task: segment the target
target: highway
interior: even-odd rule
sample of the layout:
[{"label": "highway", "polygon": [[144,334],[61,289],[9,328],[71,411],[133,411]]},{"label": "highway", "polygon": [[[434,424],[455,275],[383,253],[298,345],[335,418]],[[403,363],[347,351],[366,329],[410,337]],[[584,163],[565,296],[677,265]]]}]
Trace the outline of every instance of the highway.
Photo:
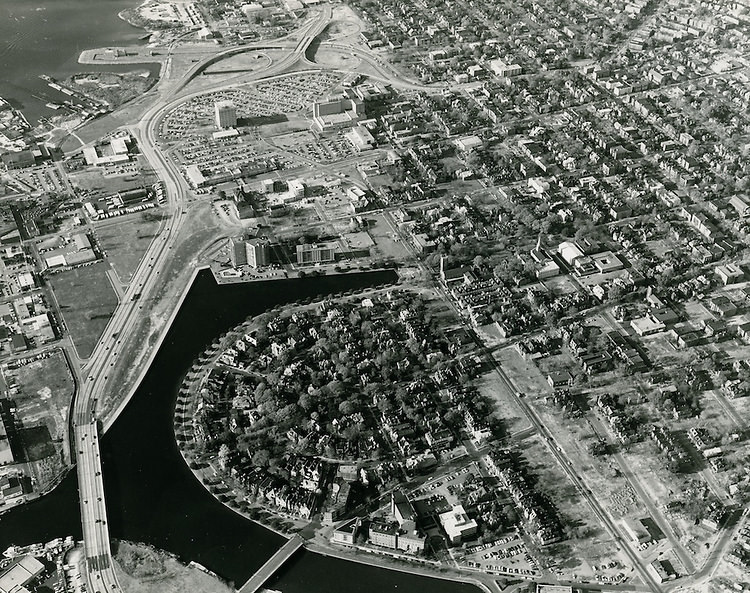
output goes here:
[{"label": "highway", "polygon": [[[76,456],[81,513],[90,593],[118,593],[121,589],[114,571],[110,543],[99,446],[99,421],[103,421],[102,430],[109,428],[124,407],[130,395],[105,418],[97,418],[98,403],[104,402],[110,379],[109,371],[115,364],[115,358],[132,336],[137,327],[143,305],[153,294],[161,272],[165,269],[170,253],[180,235],[186,216],[185,206],[188,195],[188,188],[176,164],[161,152],[158,145],[158,128],[162,117],[178,103],[184,101],[185,97],[168,102],[163,98],[145,113],[138,124],[132,130],[138,140],[141,152],[151,165],[164,186],[169,216],[161,231],[151,244],[137,268],[112,317],[85,366],[86,377],[75,397],[72,416],[73,422],[74,451]],[[303,26],[301,37],[289,55],[260,74],[264,77],[282,72],[294,64],[305,52],[314,38],[324,30],[332,16],[332,8],[324,7],[316,18]]]},{"label": "highway", "polygon": [[[207,67],[216,62],[236,54],[264,49],[286,49],[290,52],[279,61],[273,64],[267,69],[258,73],[258,77],[267,78],[282,73],[292,66],[303,56],[314,39],[324,31],[332,19],[332,8],[326,4],[320,10],[317,16],[304,23],[300,29],[285,37],[265,42],[261,42],[232,48],[211,56],[194,65],[182,78],[181,83],[171,92],[173,96],[177,94],[196,76]],[[293,40],[299,34],[300,38],[294,46],[285,42]],[[201,90],[198,94],[204,94],[215,91],[216,89]]]},{"label": "highway", "polygon": [[[108,593],[121,591],[113,568],[99,449],[99,432],[109,428],[127,403],[128,397],[104,418],[97,415],[111,382],[110,372],[118,355],[133,337],[145,303],[154,295],[161,273],[165,270],[171,251],[182,234],[186,217],[186,206],[189,190],[178,166],[159,149],[158,134],[162,117],[179,104],[191,98],[234,86],[230,84],[180,95],[189,81],[218,58],[273,45],[259,44],[229,50],[213,56],[192,67],[180,83],[158,100],[131,130],[138,140],[140,150],[164,184],[168,215],[161,231],[151,244],[134,274],[127,289],[123,291],[117,308],[85,367],[86,376],[74,401],[73,428],[74,444],[71,448],[76,456],[85,551],[88,565],[89,592]],[[538,431],[562,469],[601,522],[632,562],[648,589],[655,593],[663,591],[647,569],[647,564],[622,534],[619,527],[579,476],[572,463],[527,401],[516,389],[490,351],[476,341],[531,424],[529,431]],[[302,59],[313,40],[327,27],[332,17],[332,7],[325,6],[296,32],[282,43],[289,53],[266,69],[247,79],[263,79],[284,74]],[[384,79],[402,86],[421,90],[436,89],[406,78],[370,52],[340,43],[323,43],[324,47],[347,51],[383,74]],[[451,302],[442,288],[437,286],[447,301]]]}]

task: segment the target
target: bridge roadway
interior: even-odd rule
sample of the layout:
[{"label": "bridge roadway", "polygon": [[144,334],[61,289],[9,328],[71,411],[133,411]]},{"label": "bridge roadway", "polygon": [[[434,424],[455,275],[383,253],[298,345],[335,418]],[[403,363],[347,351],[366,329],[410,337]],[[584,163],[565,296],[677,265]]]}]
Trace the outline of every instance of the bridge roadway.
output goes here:
[{"label": "bridge roadway", "polygon": [[299,535],[295,535],[285,544],[237,591],[240,593],[256,593],[284,563],[304,545],[304,541]]},{"label": "bridge roadway", "polygon": [[[145,113],[134,132],[139,136],[140,149],[164,184],[170,215],[143,257],[105,330],[85,366],[86,379],[81,385],[74,401],[72,413],[73,422],[74,452],[76,456],[80,504],[88,578],[87,590],[91,593],[120,593],[121,589],[115,572],[111,550],[100,458],[97,412],[99,399],[103,401],[109,388],[110,372],[123,343],[133,336],[138,326],[137,320],[147,312],[142,310],[153,294],[162,271],[177,240],[185,220],[188,189],[179,169],[159,148],[157,139],[159,122],[166,112],[181,101],[162,99]],[[325,7],[314,21],[303,26],[301,38],[287,57],[276,64],[277,71],[292,65],[303,55],[311,42],[330,22],[332,11],[330,7]],[[108,429],[125,406],[126,398],[115,411],[103,419],[103,430]]]},{"label": "bridge roadway", "polygon": [[89,591],[95,592],[107,591],[112,592],[120,590],[113,564],[108,531],[105,499],[98,443],[99,439],[97,422],[89,418],[79,416],[76,420],[74,431],[79,448],[77,458],[78,467],[92,478],[84,480],[80,483],[80,501],[84,542],[90,587]]}]

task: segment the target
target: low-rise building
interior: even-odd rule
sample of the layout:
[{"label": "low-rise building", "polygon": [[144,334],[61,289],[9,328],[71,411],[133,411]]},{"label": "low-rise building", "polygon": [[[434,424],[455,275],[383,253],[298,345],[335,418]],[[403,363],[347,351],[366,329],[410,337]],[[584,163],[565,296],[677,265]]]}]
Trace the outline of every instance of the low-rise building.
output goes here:
[{"label": "low-rise building", "polygon": [[307,265],[321,263],[329,263],[335,261],[335,254],[338,249],[338,243],[334,242],[328,242],[319,244],[302,244],[296,246],[296,257],[298,265]]},{"label": "low-rise building", "polygon": [[744,273],[737,265],[730,263],[729,263],[715,267],[715,272],[725,286],[729,284],[733,284],[741,281],[744,277]]},{"label": "low-rise building", "polygon": [[24,593],[29,590],[25,587],[44,572],[44,565],[38,560],[32,556],[25,556],[0,575],[0,593]]},{"label": "low-rise building", "polygon": [[476,521],[468,516],[462,505],[456,505],[449,511],[439,515],[439,520],[448,537],[449,541],[453,544],[461,543],[462,539],[476,534],[478,526]]},{"label": "low-rise building", "polygon": [[354,545],[359,527],[360,527],[360,519],[351,519],[351,520],[338,527],[334,530],[331,538],[332,542],[347,545]]}]

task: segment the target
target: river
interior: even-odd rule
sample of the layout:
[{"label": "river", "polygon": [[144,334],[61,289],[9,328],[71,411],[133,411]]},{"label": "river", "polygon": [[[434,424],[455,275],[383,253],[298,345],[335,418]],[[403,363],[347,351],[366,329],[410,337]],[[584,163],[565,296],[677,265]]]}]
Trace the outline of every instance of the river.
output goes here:
[{"label": "river", "polygon": [[[118,17],[118,13],[139,3],[135,0],[0,0],[0,95],[21,111],[32,124],[41,117],[55,114],[44,105],[50,101],[63,101],[70,97],[48,87],[38,76],[43,73],[59,79],[78,72],[131,70],[147,66],[93,66],[77,64],[81,50],[100,47],[137,44],[144,31],[129,24]],[[158,68],[148,66],[153,73],[158,73]]]},{"label": "river", "polygon": [[[111,535],[115,538],[144,542],[174,553],[185,561],[194,560],[236,583],[243,583],[281,544],[283,538],[243,518],[215,500],[195,478],[182,459],[174,441],[172,423],[174,404],[180,383],[195,358],[218,335],[243,321],[248,316],[296,300],[393,281],[393,272],[379,272],[218,286],[208,271],[199,273],[153,362],[126,409],[101,440],[104,478]],[[393,590],[432,593],[469,593],[477,590],[467,585],[401,573],[303,552],[289,563],[269,585],[286,593],[377,593]],[[22,545],[68,535],[81,536],[76,474],[72,472],[55,491],[38,501],[0,516],[0,551],[13,543]]]}]

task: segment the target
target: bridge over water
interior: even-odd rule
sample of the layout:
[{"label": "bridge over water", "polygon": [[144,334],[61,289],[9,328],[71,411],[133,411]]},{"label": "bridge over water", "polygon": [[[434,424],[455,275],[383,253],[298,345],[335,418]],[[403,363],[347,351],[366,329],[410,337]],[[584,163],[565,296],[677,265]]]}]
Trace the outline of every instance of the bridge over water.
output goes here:
[{"label": "bridge over water", "polygon": [[304,544],[304,540],[299,535],[295,535],[283,546],[239,589],[239,593],[256,593],[286,561],[300,549]]}]

